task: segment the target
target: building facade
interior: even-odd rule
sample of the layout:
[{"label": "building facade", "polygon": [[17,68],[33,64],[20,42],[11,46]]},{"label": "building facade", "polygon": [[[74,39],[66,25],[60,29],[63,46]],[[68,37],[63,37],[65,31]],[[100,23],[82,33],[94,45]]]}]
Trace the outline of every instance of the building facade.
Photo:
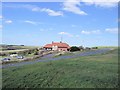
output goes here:
[{"label": "building facade", "polygon": [[52,44],[46,44],[44,47],[44,49],[49,50],[57,51],[55,50],[60,51],[69,51],[70,50],[70,46],[66,43],[60,42],[52,42]]}]

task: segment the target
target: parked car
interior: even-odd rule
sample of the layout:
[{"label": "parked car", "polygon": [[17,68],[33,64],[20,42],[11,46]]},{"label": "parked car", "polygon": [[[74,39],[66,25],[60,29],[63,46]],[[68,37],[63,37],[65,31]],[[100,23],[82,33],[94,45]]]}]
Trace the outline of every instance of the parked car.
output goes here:
[{"label": "parked car", "polygon": [[8,58],[3,58],[2,61],[10,61],[12,59]]},{"label": "parked car", "polygon": [[21,56],[16,56],[17,59],[23,59],[25,57]]},{"label": "parked car", "polygon": [[10,57],[14,57],[18,56],[18,54],[11,54]]}]

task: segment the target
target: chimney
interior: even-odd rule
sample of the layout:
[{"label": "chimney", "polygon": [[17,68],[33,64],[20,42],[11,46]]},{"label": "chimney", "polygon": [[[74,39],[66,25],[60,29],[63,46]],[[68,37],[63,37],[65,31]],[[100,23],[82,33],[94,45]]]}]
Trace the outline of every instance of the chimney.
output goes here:
[{"label": "chimney", "polygon": [[60,43],[62,43],[62,39],[63,39],[61,35],[61,39]]},{"label": "chimney", "polygon": [[52,40],[52,45],[54,43]]}]

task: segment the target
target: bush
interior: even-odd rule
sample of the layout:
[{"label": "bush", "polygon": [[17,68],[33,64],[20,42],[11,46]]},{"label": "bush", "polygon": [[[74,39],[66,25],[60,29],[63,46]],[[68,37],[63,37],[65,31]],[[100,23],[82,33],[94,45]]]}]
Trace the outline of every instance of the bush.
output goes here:
[{"label": "bush", "polygon": [[39,52],[35,52],[34,55],[39,55]]},{"label": "bush", "polygon": [[86,46],[85,50],[91,50],[91,48],[87,47]]},{"label": "bush", "polygon": [[17,52],[13,52],[10,54],[17,54]]},{"label": "bush", "polygon": [[32,50],[28,50],[28,54],[32,54]]},{"label": "bush", "polygon": [[5,53],[0,53],[0,56],[7,56],[7,54]]},{"label": "bush", "polygon": [[28,54],[31,54],[31,52],[28,52]]},{"label": "bush", "polygon": [[92,49],[98,49],[98,47],[92,47]]},{"label": "bush", "polygon": [[76,46],[72,46],[70,49],[71,52],[78,51],[80,51],[80,48]]},{"label": "bush", "polygon": [[26,50],[25,51],[21,51],[17,53],[20,55],[27,55],[28,53],[28,51]]},{"label": "bush", "polygon": [[79,46],[80,51],[83,51],[84,49],[84,47],[83,46]]}]

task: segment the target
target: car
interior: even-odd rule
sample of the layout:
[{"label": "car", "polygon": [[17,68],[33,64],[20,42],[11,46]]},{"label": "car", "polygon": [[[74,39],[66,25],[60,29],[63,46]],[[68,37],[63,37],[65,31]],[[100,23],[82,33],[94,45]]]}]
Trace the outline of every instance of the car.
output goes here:
[{"label": "car", "polygon": [[3,58],[2,61],[10,61],[12,59],[8,58]]},{"label": "car", "polygon": [[16,56],[17,59],[23,59],[25,57],[21,56]]},{"label": "car", "polygon": [[18,56],[18,54],[11,54],[10,57],[14,57]]}]

